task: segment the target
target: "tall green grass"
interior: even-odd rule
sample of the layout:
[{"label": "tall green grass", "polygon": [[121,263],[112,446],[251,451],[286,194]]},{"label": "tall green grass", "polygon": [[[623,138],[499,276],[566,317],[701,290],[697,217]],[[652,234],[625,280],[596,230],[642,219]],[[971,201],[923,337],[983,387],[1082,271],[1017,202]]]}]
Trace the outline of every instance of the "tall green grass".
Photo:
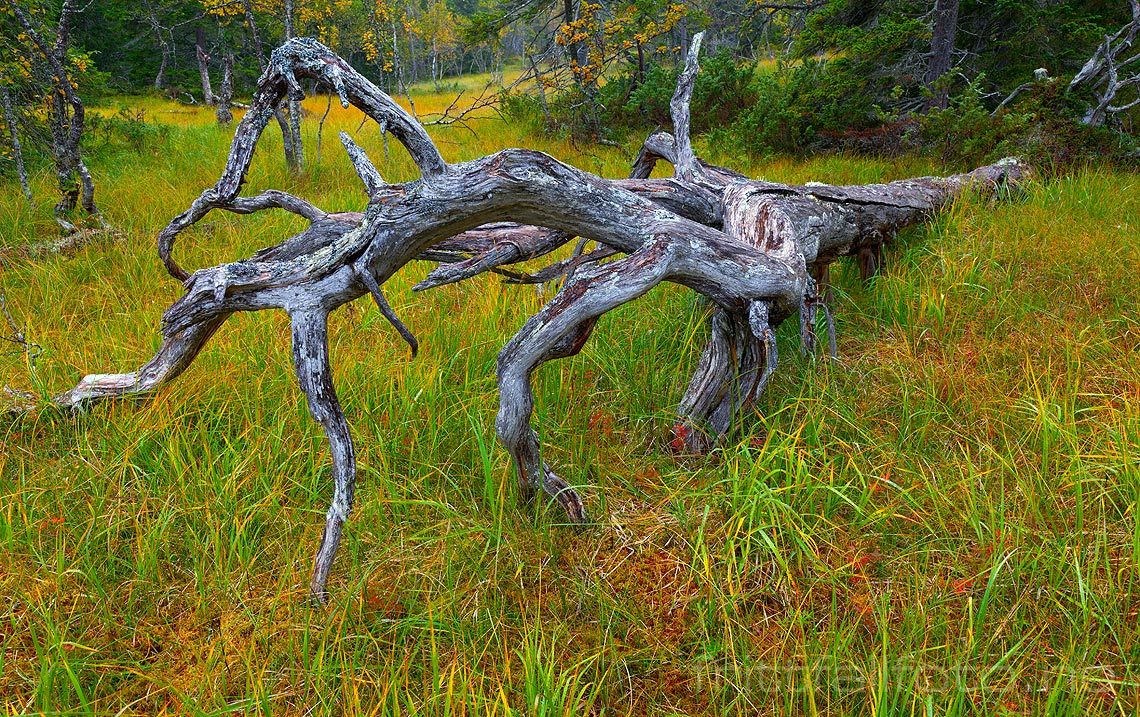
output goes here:
[{"label": "tall green grass", "polygon": [[[518,505],[508,458],[494,440],[495,357],[500,346],[544,300],[531,289],[505,287],[489,276],[415,296],[409,289],[430,267],[413,265],[391,282],[388,297],[422,341],[415,361],[370,304],[360,300],[334,315],[331,339],[337,385],[354,430],[361,470],[358,500],[330,585],[333,602],[323,611],[306,606],[305,588],[330,489],[326,446],[294,383],[285,317],[267,313],[233,317],[184,377],[151,398],[105,404],[78,418],[48,411],[0,421],[0,700],[11,713],[148,714],[1012,714],[1132,714],[1140,696],[1137,581],[1140,562],[1140,323],[1137,318],[1140,210],[1136,175],[1091,170],[1031,186],[1010,204],[963,199],[931,225],[902,235],[883,276],[865,286],[846,268],[837,273],[840,364],[799,360],[791,331],[781,330],[783,366],[741,435],[709,458],[678,458],[667,451],[667,426],[703,342],[703,309],[689,291],[668,286],[606,317],[580,357],[545,367],[536,374],[537,427],[550,460],[586,492],[598,525],[580,534],[565,527],[557,510]],[[102,207],[120,234],[67,256],[7,257],[2,280],[11,308],[42,351],[33,373],[18,350],[0,354],[0,383],[43,392],[61,391],[87,372],[132,369],[155,349],[160,313],[180,292],[155,259],[153,236],[218,175],[230,137],[205,111],[147,100],[147,115],[172,125],[168,139],[141,152],[109,151],[92,161]],[[279,137],[265,137],[247,188],[287,187],[329,210],[361,209],[364,197],[335,138],[339,128],[353,131],[390,181],[412,178],[412,165],[394,143],[387,158],[376,129],[333,103],[319,160],[294,179],[282,167]],[[606,176],[624,176],[633,151],[577,147],[487,118],[470,134],[454,127],[435,132],[449,161],[474,157],[508,145],[533,146]],[[288,215],[212,216],[183,238],[176,252],[189,267],[242,257],[299,227]],[[708,157],[777,181],[872,182],[936,170],[920,161],[878,162],[842,157],[754,162],[702,147]],[[2,244],[16,245],[52,236],[50,174],[36,176],[37,205],[27,208],[11,183],[0,196]],[[306,102],[307,155],[313,160],[321,100]],[[424,96],[419,112],[445,100]]]}]

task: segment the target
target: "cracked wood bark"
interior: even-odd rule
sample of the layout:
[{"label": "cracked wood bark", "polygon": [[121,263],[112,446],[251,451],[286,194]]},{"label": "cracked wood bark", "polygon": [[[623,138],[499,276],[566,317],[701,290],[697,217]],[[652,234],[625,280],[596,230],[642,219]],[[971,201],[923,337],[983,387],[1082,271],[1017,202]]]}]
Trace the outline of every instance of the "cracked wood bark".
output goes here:
[{"label": "cracked wood bark", "polygon": [[[805,300],[800,311],[803,348],[813,347],[816,312],[822,310],[826,318],[829,354],[836,354],[834,328],[829,308],[819,295],[827,296],[828,265],[840,256],[857,255],[863,268],[877,269],[882,241],[904,225],[919,222],[975,180],[994,184],[1021,175],[1019,166],[998,164],[991,176],[912,180],[908,182],[850,188],[821,186],[800,188],[750,180],[737,173],[705,163],[694,156],[688,136],[690,98],[696,79],[701,33],[696,34],[670,108],[679,140],[664,132],[649,135],[631,169],[631,177],[648,177],[659,159],[673,163],[676,176],[719,197],[724,232],[793,264],[805,275]],[[768,329],[749,330],[757,317],[715,306],[710,319],[710,338],[680,404],[672,445],[679,451],[699,453],[709,450],[738,423],[739,414],[749,409],[776,367],[776,347]]]},{"label": "cracked wood bark", "polygon": [[381,175],[363,149],[359,147],[347,132],[341,130],[339,137],[351,161],[358,176],[364,185],[366,195],[370,198],[382,191],[386,184]]},{"label": "cracked wood bark", "polygon": [[[826,318],[829,354],[835,355],[834,327],[827,304],[821,300],[828,292],[829,265],[841,257],[855,257],[866,278],[880,267],[883,247],[902,228],[925,220],[969,187],[993,191],[1009,182],[1022,181],[1028,168],[1015,160],[1004,160],[963,175],[918,178],[882,184],[851,186],[816,185],[799,187],[752,180],[736,180],[721,191],[725,233],[794,265],[807,276],[805,301],[801,309],[803,348],[810,351],[815,343],[814,331],[816,312],[822,310]],[[755,358],[766,354],[755,345],[760,337],[732,328],[749,325],[745,315],[715,318],[724,309],[714,308],[713,334],[682,402],[675,440],[686,452],[706,452],[736,424],[739,414],[750,407],[759,390],[753,390],[761,373],[774,367]],[[725,373],[723,366],[736,367]]]},{"label": "cracked wood bark", "polygon": [[[918,180],[865,187],[796,187],[751,181],[694,159],[689,164],[692,178],[607,180],[571,167],[539,152],[513,148],[460,164],[448,165],[422,126],[390,98],[325,47],[311,39],[296,38],[275,50],[234,139],[222,176],[158,235],[158,253],[170,273],[182,281],[186,292],[162,316],[163,343],[152,360],[132,374],[90,375],[54,400],[60,406],[77,407],[102,398],[151,391],[180,374],[224,320],[234,312],[282,309],[292,318],[295,366],[313,416],[326,431],[333,463],[334,493],[309,587],[314,600],[325,600],[329,570],[353,499],[355,467],[351,437],[328,372],[327,315],[338,307],[368,293],[415,351],[415,339],[386,304],[382,284],[413,259],[465,254],[467,265],[447,269],[469,277],[519,258],[543,256],[575,236],[601,244],[597,252],[626,255],[607,263],[571,259],[563,288],[508,343],[497,360],[500,403],[495,429],[512,457],[523,493],[545,492],[562,506],[571,522],[587,521],[582,497],[545,462],[531,420],[533,402],[529,376],[542,363],[578,353],[601,314],[639,297],[664,280],[701,292],[723,314],[713,340],[742,346],[748,356],[728,369],[718,348],[703,370],[712,388],[694,393],[693,420],[736,413],[764,386],[775,367],[774,329],[784,318],[810,310],[815,295],[807,266],[840,256],[883,236],[883,228],[915,221],[973,182],[1012,177],[1012,165],[997,165],[955,178]],[[300,77],[318,81],[389,129],[408,150],[422,177],[406,184],[386,184],[359,146],[341,137],[370,199],[365,213],[327,213],[301,198],[272,190],[250,197],[239,197],[257,140],[283,97],[301,98]],[[214,209],[246,213],[277,207],[307,218],[309,228],[248,258],[187,273],[172,257],[175,238]],[[726,381],[743,388],[730,397],[719,393]],[[436,285],[456,274],[444,272],[428,283]]]},{"label": "cracked wood bark", "polygon": [[[827,304],[829,265],[841,256],[856,256],[865,279],[874,274],[881,264],[882,245],[901,228],[922,221],[970,186],[992,188],[1022,179],[1027,167],[1011,159],[961,175],[944,178],[927,177],[884,184],[843,187],[818,184],[800,187],[750,180],[734,172],[699,161],[692,153],[688,137],[677,140],[665,133],[653,133],[646,141],[632,167],[631,177],[649,176],[658,160],[673,162],[677,174],[720,197],[724,232],[792,264],[806,275],[804,300],[800,308],[802,349],[809,352],[815,344],[816,313],[822,311],[826,319],[829,355],[836,355],[834,324]],[[749,409],[775,368],[776,346],[761,326],[759,331],[746,330],[753,322],[750,316],[715,306],[710,321],[710,338],[679,408],[679,421],[674,427],[674,448],[696,453],[708,451],[738,423],[740,413]],[[674,127],[687,133],[689,102],[695,78],[701,34],[696,35],[671,106]]]}]

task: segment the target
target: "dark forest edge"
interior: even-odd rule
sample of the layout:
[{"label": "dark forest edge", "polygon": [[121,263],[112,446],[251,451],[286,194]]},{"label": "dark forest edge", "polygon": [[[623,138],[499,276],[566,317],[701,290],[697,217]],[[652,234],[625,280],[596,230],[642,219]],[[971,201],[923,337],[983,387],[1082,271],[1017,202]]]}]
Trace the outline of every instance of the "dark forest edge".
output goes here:
[{"label": "dark forest edge", "polygon": [[[692,33],[707,31],[706,63],[693,94],[695,132],[727,154],[805,154],[836,151],[874,155],[925,154],[958,171],[1011,154],[1025,157],[1046,174],[1095,161],[1134,165],[1138,152],[1133,132],[1140,87],[1134,43],[1140,24],[1140,3],[1022,0],[997,4],[972,0],[817,0],[801,3],[770,3],[754,0],[584,2],[577,0],[382,0],[361,4],[314,0],[157,0],[148,2],[19,0],[0,9],[0,83],[3,87],[4,121],[0,123],[0,174],[19,178],[26,189],[27,165],[53,164],[62,195],[55,215],[66,231],[78,211],[99,215],[82,152],[112,143],[140,147],[162,133],[140,116],[83,117],[81,104],[122,93],[157,93],[182,102],[214,106],[220,124],[231,122],[230,106],[251,94],[266,65],[268,48],[298,34],[317,37],[392,96],[409,96],[413,83],[430,83],[441,92],[459,75],[482,72],[489,80],[442,115],[417,119],[445,124],[467,121],[467,111],[497,108],[510,120],[583,141],[637,146],[636,136],[669,123],[668,103]],[[299,171],[304,165],[300,107],[288,102],[274,116],[282,134],[285,163]]]}]

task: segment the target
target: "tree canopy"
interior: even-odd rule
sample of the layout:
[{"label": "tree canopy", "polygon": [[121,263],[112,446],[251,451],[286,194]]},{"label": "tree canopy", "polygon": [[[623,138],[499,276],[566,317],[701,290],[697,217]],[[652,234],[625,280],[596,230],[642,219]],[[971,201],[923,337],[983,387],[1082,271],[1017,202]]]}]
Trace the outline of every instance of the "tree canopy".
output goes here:
[{"label": "tree canopy", "polygon": [[[537,119],[544,128],[608,141],[624,128],[667,122],[669,96],[691,35],[706,30],[708,66],[694,93],[703,132],[713,131],[747,151],[798,152],[817,147],[856,149],[910,146],[932,132],[982,134],[978,155],[1018,149],[1000,138],[1030,133],[1046,114],[1082,119],[1088,124],[1130,133],[1137,86],[1127,52],[1140,17],[1136,1],[1082,0],[799,0],[772,2],[760,0],[188,0],[93,0],[72,13],[66,56],[79,94],[157,91],[186,102],[217,103],[214,88],[220,82],[239,96],[250,93],[271,48],[290,36],[312,36],[348,60],[386,91],[403,95],[412,84],[428,80],[441,90],[449,77],[486,72],[496,90],[513,96],[500,106],[510,114]],[[0,11],[0,28],[8,39],[0,53],[0,76],[22,106],[47,101],[48,70],[10,9]],[[59,22],[63,0],[19,0],[14,4],[46,27]],[[1114,35],[1119,58],[1092,66],[1096,72],[1072,85],[1027,82],[1052,78],[1074,78]],[[297,107],[280,116],[290,165],[300,165]],[[1082,135],[1077,143],[1103,150],[1107,142]],[[893,130],[901,121],[911,129],[905,137]],[[1107,84],[1118,63],[1124,75]],[[986,121],[1000,109],[1008,116]]]}]

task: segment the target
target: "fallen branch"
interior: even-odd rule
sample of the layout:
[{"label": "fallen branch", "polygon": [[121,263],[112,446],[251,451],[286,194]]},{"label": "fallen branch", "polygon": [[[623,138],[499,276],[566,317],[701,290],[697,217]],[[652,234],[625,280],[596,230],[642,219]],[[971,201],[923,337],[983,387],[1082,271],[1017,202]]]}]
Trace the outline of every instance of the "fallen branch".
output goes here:
[{"label": "fallen branch", "polygon": [[[238,127],[222,177],[158,235],[159,256],[172,275],[182,281],[186,292],[163,315],[161,347],[148,363],[134,373],[89,375],[53,400],[62,407],[79,407],[100,399],[151,391],[182,373],[217,329],[235,312],[281,309],[291,315],[295,367],[312,415],[324,428],[332,454],[334,490],[309,589],[314,599],[325,600],[327,579],[353,500],[356,470],[352,440],[330,376],[327,334],[328,313],[368,293],[415,351],[415,338],[393,313],[380,290],[387,280],[415,258],[443,261],[416,289],[430,288],[547,255],[579,236],[574,255],[537,272],[543,276],[566,276],[562,288],[508,343],[498,358],[499,407],[497,434],[512,456],[523,494],[546,493],[562,506],[573,523],[588,521],[582,497],[541,458],[539,438],[530,424],[534,401],[529,379],[537,365],[580,352],[601,314],[640,297],[664,280],[683,285],[703,295],[714,307],[711,339],[680,408],[686,447],[704,450],[728,432],[765,387],[777,364],[774,330],[785,318],[798,315],[805,347],[814,343],[814,321],[830,261],[878,250],[897,228],[924,219],[969,186],[992,187],[1021,178],[1025,168],[1012,160],[949,178],[927,178],[859,187],[791,186],[751,180],[693,157],[687,132],[688,96],[697,66],[698,34],[672,108],[679,138],[657,133],[648,139],[630,180],[607,180],[574,168],[540,152],[513,148],[461,164],[446,163],[422,127],[391,99],[324,46],[311,39],[291,39],[274,52],[247,113]],[[247,198],[238,197],[256,143],[282,98],[301,96],[299,78],[314,79],[391,131],[412,155],[422,177],[406,184],[385,184],[363,150],[341,137],[370,199],[365,213],[326,213],[298,197],[271,191]],[[309,228],[244,260],[188,272],[173,259],[174,239],[213,209],[248,213],[279,207],[307,218]],[[678,172],[672,179],[647,179],[658,158],[674,162]],[[584,254],[585,241],[596,241],[600,248]],[[534,275],[513,275],[516,281],[536,280]]]}]

